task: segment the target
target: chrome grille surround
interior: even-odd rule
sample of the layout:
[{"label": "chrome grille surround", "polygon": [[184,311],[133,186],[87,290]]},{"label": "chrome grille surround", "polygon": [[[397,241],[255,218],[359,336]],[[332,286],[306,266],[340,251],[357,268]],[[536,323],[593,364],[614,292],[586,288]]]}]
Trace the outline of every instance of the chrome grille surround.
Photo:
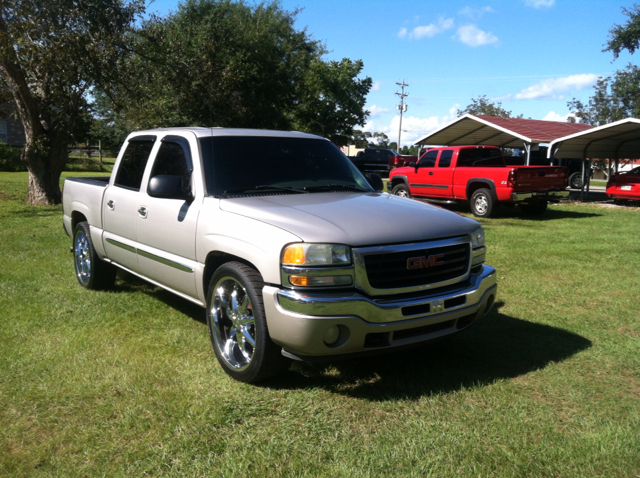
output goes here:
[{"label": "chrome grille surround", "polygon": [[[355,268],[356,287],[370,296],[381,296],[417,292],[443,287],[460,282],[469,276],[471,265],[477,265],[479,256],[484,259],[485,247],[472,250],[471,237],[466,235],[453,238],[415,243],[378,246],[356,248],[352,249]],[[444,248],[457,245],[462,246],[467,249],[466,263],[458,275],[454,277],[449,277],[445,280],[436,282],[430,282],[401,287],[376,287],[371,284],[367,271],[366,260],[367,256],[399,254],[398,258],[401,262],[407,253],[414,252],[416,256],[423,256],[430,253],[435,253]]]}]

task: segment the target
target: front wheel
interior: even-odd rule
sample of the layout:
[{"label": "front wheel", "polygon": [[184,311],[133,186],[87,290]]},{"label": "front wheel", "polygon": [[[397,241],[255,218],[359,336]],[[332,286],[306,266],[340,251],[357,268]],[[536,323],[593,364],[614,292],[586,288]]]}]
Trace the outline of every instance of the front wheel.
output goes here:
[{"label": "front wheel", "polygon": [[477,190],[472,194],[470,202],[470,208],[474,216],[486,218],[490,217],[496,212],[498,204],[493,198],[489,189],[482,188]]},{"label": "front wheel", "polygon": [[402,197],[411,198],[411,195],[409,189],[406,184],[402,183],[399,183],[392,188],[391,193],[391,194],[396,195]]},{"label": "front wheel", "polygon": [[207,294],[207,323],[213,348],[219,362],[226,373],[239,381],[251,383],[270,378],[285,370],[290,362],[281,355],[280,350],[270,339],[267,327],[263,303],[262,290],[264,284],[261,276],[255,269],[237,262],[230,262],[221,266],[212,277]]},{"label": "front wheel", "polygon": [[81,286],[91,290],[101,290],[110,288],[114,285],[117,270],[115,266],[100,259],[95,250],[90,233],[90,228],[88,222],[84,221],[77,224],[74,230],[73,246],[74,262],[76,277]]}]

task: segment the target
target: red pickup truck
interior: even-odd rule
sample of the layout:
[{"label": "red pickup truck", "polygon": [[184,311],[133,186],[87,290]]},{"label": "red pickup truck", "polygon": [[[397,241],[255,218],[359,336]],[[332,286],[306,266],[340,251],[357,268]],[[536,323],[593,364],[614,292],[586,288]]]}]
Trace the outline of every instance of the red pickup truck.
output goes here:
[{"label": "red pickup truck", "polygon": [[553,166],[506,166],[500,148],[490,146],[456,146],[435,148],[426,152],[416,164],[391,170],[387,189],[395,195],[437,202],[451,203],[455,201],[468,201],[473,214],[478,217],[491,217],[501,204],[510,205],[518,204],[524,213],[537,215],[545,212],[548,202],[556,202],[561,198],[568,197],[566,168]]}]

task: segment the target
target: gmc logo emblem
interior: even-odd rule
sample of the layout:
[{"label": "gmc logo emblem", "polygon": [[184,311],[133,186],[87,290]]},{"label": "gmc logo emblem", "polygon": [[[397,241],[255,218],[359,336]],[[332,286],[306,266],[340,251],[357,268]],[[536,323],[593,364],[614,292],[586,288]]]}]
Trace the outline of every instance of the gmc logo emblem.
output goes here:
[{"label": "gmc logo emblem", "polygon": [[410,270],[425,268],[433,267],[437,266],[444,265],[444,254],[438,254],[434,255],[431,255],[427,257],[423,256],[419,257],[414,257],[407,259],[407,269]]}]

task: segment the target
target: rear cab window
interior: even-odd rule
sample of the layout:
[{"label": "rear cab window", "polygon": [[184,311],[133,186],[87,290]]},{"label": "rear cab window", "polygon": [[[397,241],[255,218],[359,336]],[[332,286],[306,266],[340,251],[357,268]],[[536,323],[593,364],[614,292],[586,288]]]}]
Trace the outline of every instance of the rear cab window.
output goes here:
[{"label": "rear cab window", "polygon": [[504,162],[500,148],[466,148],[459,151],[457,165],[459,167],[484,167],[491,166],[500,167],[504,166]]}]

